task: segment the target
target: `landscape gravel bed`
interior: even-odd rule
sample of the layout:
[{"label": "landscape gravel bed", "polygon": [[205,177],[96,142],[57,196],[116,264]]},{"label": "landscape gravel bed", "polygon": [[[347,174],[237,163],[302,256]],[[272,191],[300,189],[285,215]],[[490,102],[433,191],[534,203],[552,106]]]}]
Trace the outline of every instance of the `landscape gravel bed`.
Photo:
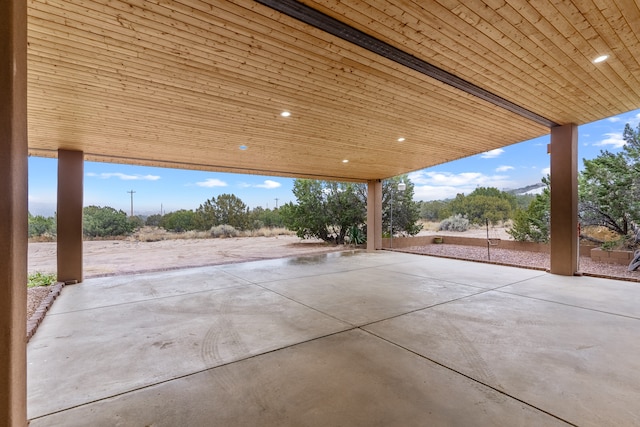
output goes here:
[{"label": "landscape gravel bed", "polygon": [[[486,247],[482,247],[446,244],[430,244],[432,245],[408,247],[396,250],[405,252],[446,257],[451,258],[477,261],[545,270],[550,269],[550,254],[533,252],[509,250],[498,248],[490,248],[490,262]],[[640,271],[629,272],[626,265],[602,263],[595,262],[588,257],[580,257],[579,264],[579,270],[582,274],[640,282]]]}]

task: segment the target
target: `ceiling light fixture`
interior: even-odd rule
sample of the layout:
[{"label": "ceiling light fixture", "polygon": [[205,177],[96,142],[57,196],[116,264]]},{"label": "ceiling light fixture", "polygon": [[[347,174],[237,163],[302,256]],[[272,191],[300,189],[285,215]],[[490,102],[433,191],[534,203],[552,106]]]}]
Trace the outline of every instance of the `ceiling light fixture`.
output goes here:
[{"label": "ceiling light fixture", "polygon": [[279,114],[283,117],[288,117],[292,114],[288,111],[284,111]]},{"label": "ceiling light fixture", "polygon": [[240,144],[239,149],[243,151],[247,150],[248,147],[245,145],[241,145]]},{"label": "ceiling light fixture", "polygon": [[347,159],[342,160],[343,163],[347,163],[350,161]]},{"label": "ceiling light fixture", "polygon": [[398,142],[402,142],[406,140],[405,139],[404,137],[401,137],[397,139]]},{"label": "ceiling light fixture", "polygon": [[601,55],[593,60],[593,63],[599,63],[605,61],[607,58],[608,60],[608,55]]}]

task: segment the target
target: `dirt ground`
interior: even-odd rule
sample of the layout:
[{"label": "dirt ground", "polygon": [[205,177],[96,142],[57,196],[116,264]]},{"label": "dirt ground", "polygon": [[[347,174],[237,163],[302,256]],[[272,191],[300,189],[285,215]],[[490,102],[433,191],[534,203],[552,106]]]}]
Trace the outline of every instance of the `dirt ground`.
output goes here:
[{"label": "dirt ground", "polygon": [[[271,237],[253,237],[179,240],[166,240],[154,242],[146,242],[122,240],[84,241],[83,261],[85,278],[178,268],[212,265],[277,258],[309,254],[333,252],[343,250],[344,246],[329,245],[319,240],[302,240],[295,236],[282,235]],[[56,242],[29,243],[28,254],[28,272],[56,273]],[[31,317],[49,292],[49,287],[28,288],[27,318]]]},{"label": "dirt ground", "polygon": [[[327,244],[318,240],[302,240],[295,236],[277,236],[273,237],[252,237],[176,240],[166,240],[154,242],[146,242],[122,240],[84,241],[83,259],[85,278],[109,275],[187,267],[211,265],[285,257],[313,253],[321,253],[341,250],[345,248]],[[37,272],[48,273],[56,271],[56,242],[29,243],[28,268],[29,273]]]}]

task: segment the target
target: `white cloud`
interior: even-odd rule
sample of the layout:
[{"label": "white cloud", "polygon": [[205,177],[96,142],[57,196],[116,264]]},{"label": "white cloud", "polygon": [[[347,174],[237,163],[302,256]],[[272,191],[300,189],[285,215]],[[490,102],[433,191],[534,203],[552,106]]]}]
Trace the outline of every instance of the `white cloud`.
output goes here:
[{"label": "white cloud", "polygon": [[90,172],[85,175],[91,177],[96,177],[101,179],[105,179],[116,178],[127,181],[134,180],[140,180],[155,181],[160,179],[162,177],[155,175],[142,175],[138,174],[132,175],[121,173],[102,173],[98,174]]},{"label": "white cloud", "polygon": [[606,138],[601,141],[592,145],[599,146],[611,146],[614,148],[622,148],[626,143],[623,138],[622,133],[605,133]]},{"label": "white cloud", "polygon": [[615,117],[611,117],[607,119],[609,122],[616,123],[621,121],[622,119],[618,116],[613,116]]},{"label": "white cloud", "polygon": [[544,177],[545,176],[549,174],[550,174],[550,168],[548,167],[547,168],[543,168],[541,171],[541,173]]},{"label": "white cloud", "polygon": [[215,187],[226,187],[228,184],[222,180],[210,178],[203,181],[199,182],[195,182],[197,186],[210,188]]},{"label": "white cloud", "polygon": [[492,150],[491,150],[481,154],[481,158],[489,159],[490,158],[495,158],[499,156],[504,153],[505,150],[500,148]]},{"label": "white cloud", "polygon": [[515,168],[512,166],[503,165],[496,168],[495,172],[506,172],[510,170],[512,170]]},{"label": "white cloud", "polygon": [[414,184],[414,192],[416,200],[435,200],[455,197],[459,193],[469,194],[478,187],[495,187],[500,189],[514,187],[514,182],[509,180],[509,176],[499,175],[494,175],[490,176],[477,172],[468,172],[460,173],[420,171],[409,174],[409,178]]},{"label": "white cloud", "polygon": [[279,188],[281,185],[281,183],[271,180],[266,180],[261,184],[255,185],[255,187],[260,188],[268,189],[272,189]]}]

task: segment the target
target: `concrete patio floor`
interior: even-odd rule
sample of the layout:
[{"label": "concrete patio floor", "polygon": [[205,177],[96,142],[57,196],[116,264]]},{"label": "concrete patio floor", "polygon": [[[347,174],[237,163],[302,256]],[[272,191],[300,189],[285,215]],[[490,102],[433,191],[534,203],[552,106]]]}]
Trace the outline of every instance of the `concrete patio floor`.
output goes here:
[{"label": "concrete patio floor", "polygon": [[538,271],[392,252],[346,252],[313,256],[86,280],[83,284],[66,287],[28,345],[28,413],[32,426],[530,426],[640,426],[640,284],[595,278],[555,276]]}]

